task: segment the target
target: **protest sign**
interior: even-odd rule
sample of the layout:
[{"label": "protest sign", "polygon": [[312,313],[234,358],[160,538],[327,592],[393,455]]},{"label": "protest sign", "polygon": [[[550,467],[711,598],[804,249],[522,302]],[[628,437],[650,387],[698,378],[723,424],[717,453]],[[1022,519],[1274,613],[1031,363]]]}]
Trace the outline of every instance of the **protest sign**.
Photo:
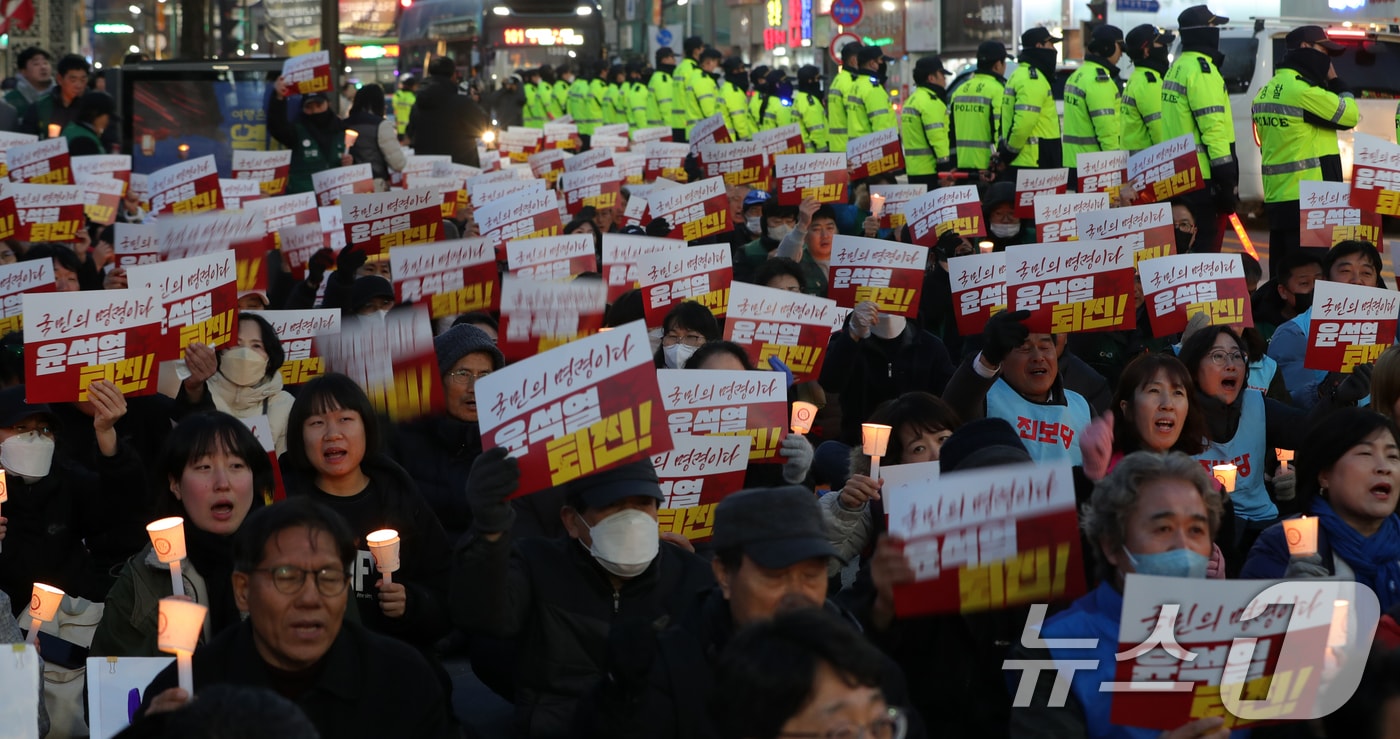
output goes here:
[{"label": "protest sign", "polygon": [[1016,199],[1014,209],[1015,216],[1022,219],[1033,218],[1035,214],[1035,201],[1040,197],[1050,195],[1061,195],[1067,192],[1069,170],[1065,168],[1047,169],[1022,169],[1017,170],[1015,187]]},{"label": "protest sign", "polygon": [[264,151],[235,149],[232,153],[232,174],[235,179],[248,179],[258,183],[263,195],[267,197],[277,196],[285,194],[290,167],[291,150]]},{"label": "protest sign", "polygon": [[1240,257],[1236,254],[1183,254],[1144,260],[1138,264],[1142,290],[1154,336],[1161,337],[1183,332],[1190,318],[1197,313],[1206,313],[1212,325],[1232,325],[1237,330],[1254,326],[1249,294]]},{"label": "protest sign", "polygon": [[296,310],[247,311],[243,313],[259,315],[271,324],[282,345],[285,356],[280,372],[284,386],[299,385],[324,374],[326,370],[325,361],[315,343],[317,337],[338,334],[341,330],[341,311],[337,309],[301,309]]},{"label": "protest sign", "polygon": [[508,268],[513,276],[524,279],[555,281],[566,280],[586,272],[598,272],[594,236],[586,232],[567,235],[511,240],[506,246]]},{"label": "protest sign", "polygon": [[904,168],[903,152],[898,127],[891,127],[849,140],[846,152],[848,169],[852,180],[860,180],[876,175],[895,172]]},{"label": "protest sign", "polygon": [[1072,600],[1086,590],[1072,472],[1067,462],[1054,465],[1027,464],[942,473],[930,472],[931,463],[882,467],[881,472],[890,535],[904,541],[904,554],[915,573],[914,582],[894,586],[895,615],[905,617],[938,613],[961,613],[1001,609],[1035,603]]},{"label": "protest sign", "polygon": [[[244,179],[234,179],[220,178],[218,181],[225,208],[229,210],[238,210],[261,198],[262,192],[259,184],[255,181]],[[121,193],[117,192],[116,197],[118,202],[120,199]],[[85,184],[86,181],[80,178],[80,184]]]},{"label": "protest sign", "polygon": [[130,194],[136,199],[143,210],[150,212],[151,208],[149,193],[149,175],[132,172],[128,187]]},{"label": "protest sign", "polygon": [[652,142],[671,142],[673,137],[673,133],[672,129],[665,127],[650,127],[646,128],[634,129],[630,131],[630,138],[634,144],[644,144]]},{"label": "protest sign", "polygon": [[37,135],[6,131],[0,131],[0,178],[8,178],[9,174],[8,157],[8,150],[14,146],[33,143],[39,140]]},{"label": "protest sign", "polygon": [[1007,294],[1010,311],[1028,310],[1032,313],[1025,323],[1032,333],[1063,333],[1116,330],[1127,325],[1134,294],[1132,256],[1125,239],[1091,240],[1012,246],[1006,249]]},{"label": "protest sign", "polygon": [[582,145],[576,123],[557,121],[544,123],[545,143],[546,148],[570,150],[578,150]]},{"label": "protest sign", "polygon": [[[277,244],[275,234],[292,226],[318,222],[319,214],[314,193],[307,192],[259,199],[246,204],[246,210],[259,215],[263,225],[263,232],[268,235],[272,244]],[[337,214],[340,209],[336,207]]]},{"label": "protest sign", "polygon": [[680,251],[688,246],[683,240],[611,233],[604,233],[602,249],[603,276],[608,288],[607,302],[611,304],[622,294],[634,288],[640,287],[640,276],[639,261],[643,255]]},{"label": "protest sign", "polygon": [[1034,204],[1034,214],[1037,241],[1045,243],[1078,239],[1077,216],[1084,213],[1109,210],[1109,196],[1105,193],[1092,193],[1090,194],[1058,194],[1042,195],[1036,198]]},{"label": "protest sign", "polygon": [[501,313],[498,344],[507,359],[513,361],[526,358],[598,332],[602,326],[606,302],[606,286],[598,279],[578,279],[567,282],[555,282],[522,278],[507,274],[501,278]]},{"label": "protest sign", "polygon": [[678,238],[691,242],[711,235],[728,232],[731,228],[727,192],[722,179],[717,177],[681,186],[650,191],[648,199],[651,219],[665,218],[672,229],[666,234],[670,238]]},{"label": "protest sign", "polygon": [[672,431],[673,449],[652,456],[652,465],[656,471],[664,498],[658,511],[658,527],[662,533],[671,532],[684,536],[692,542],[706,541],[712,536],[715,510],[721,499],[743,488],[750,452],[751,438],[743,436],[695,436]]},{"label": "protest sign", "polygon": [[415,176],[406,179],[406,185],[411,189],[426,189],[440,193],[442,197],[441,207],[441,216],[443,220],[455,220],[460,208],[469,204],[467,194],[464,188],[464,183],[453,177]]},{"label": "protest sign", "polygon": [[509,158],[513,162],[527,162],[529,156],[538,152],[542,149],[544,142],[544,132],[540,129],[517,126],[510,126],[507,130],[501,133],[498,139],[498,151]]},{"label": "protest sign", "polygon": [[1122,186],[1127,180],[1128,151],[1107,151],[1105,152],[1080,152],[1077,156],[1077,191],[1083,194],[1104,192],[1112,199],[1116,199]]},{"label": "protest sign", "polygon": [[962,336],[976,336],[980,334],[990,316],[1005,309],[1007,304],[1006,269],[1006,252],[991,252],[954,257],[948,261],[949,266],[950,284],[958,332]]},{"label": "protest sign", "polygon": [[16,226],[12,238],[20,241],[37,242],[63,242],[76,241],[85,221],[83,189],[75,185],[44,185],[7,183],[4,187],[4,195],[12,199],[16,214]]},{"label": "protest sign", "polygon": [[503,200],[520,195],[535,195],[548,193],[547,183],[540,179],[523,180],[513,177],[501,177],[492,172],[466,180],[465,186],[469,200],[475,208],[486,208]]},{"label": "protest sign", "polygon": [[309,261],[312,256],[326,246],[322,231],[319,223],[312,223],[291,226],[279,231],[280,251],[286,261],[292,278],[299,281],[305,279]]},{"label": "protest sign", "polygon": [[799,124],[794,123],[786,126],[758,131],[753,135],[753,140],[761,145],[764,151],[770,158],[778,155],[806,153],[806,147],[802,137],[802,130]]},{"label": "protest sign", "polygon": [[425,189],[394,192],[343,195],[340,204],[347,246],[363,250],[372,257],[393,247],[435,241],[442,239],[441,193]]},{"label": "protest sign", "polygon": [[317,209],[317,220],[322,231],[324,245],[338,254],[346,245],[341,208],[338,205]]},{"label": "protest sign", "polygon": [[87,219],[92,223],[106,226],[114,224],[126,185],[120,180],[106,176],[85,176],[79,178],[79,186],[83,192],[84,212]]},{"label": "protest sign", "polygon": [[374,184],[371,166],[368,162],[354,165],[337,167],[313,173],[311,177],[318,206],[323,207],[339,204],[340,199],[347,194],[374,193]]},{"label": "protest sign", "polygon": [[224,205],[218,182],[218,172],[214,157],[209,155],[167,166],[151,174],[148,183],[153,211],[158,214],[171,213],[178,215],[188,215],[223,209]]},{"label": "protest sign", "polygon": [[[616,155],[627,151],[630,144],[625,131],[621,134],[605,134],[599,133],[595,128],[595,132],[590,140],[590,149],[595,148],[606,149],[612,151],[615,159]],[[602,125],[598,128],[605,128]],[[626,124],[617,124],[625,126]]]},{"label": "protest sign", "polygon": [[433,171],[437,168],[452,163],[451,157],[447,155],[421,155],[415,154],[406,156],[405,168],[400,173],[402,183],[408,176],[432,176]]},{"label": "protest sign", "polygon": [[157,675],[176,660],[174,656],[152,657],[106,657],[87,657],[86,679],[89,731],[93,739],[111,739],[131,724],[142,702],[144,693]]},{"label": "protest sign", "polygon": [[869,189],[872,196],[877,195],[884,198],[883,207],[880,217],[880,228],[897,230],[906,224],[904,208],[910,201],[927,193],[928,185],[919,184],[917,185],[870,185]]},{"label": "protest sign", "polygon": [[1350,205],[1368,213],[1383,215],[1400,215],[1400,146],[1375,136],[1356,132],[1353,141],[1353,160]]},{"label": "protest sign", "polygon": [[592,207],[598,210],[610,209],[618,204],[621,182],[621,177],[616,167],[606,166],[575,172],[566,171],[560,178],[560,185],[565,198],[565,203],[570,215],[576,215],[585,207]]},{"label": "protest sign", "polygon": [[582,171],[598,167],[613,167],[613,150],[590,145],[590,149],[566,159],[564,169],[566,173]]},{"label": "protest sign", "polygon": [[[6,733],[14,739],[40,739],[41,735],[39,730],[41,702],[33,696],[43,694],[44,682],[42,674],[44,666],[39,656],[37,644],[21,642],[6,646],[7,658],[0,661],[0,683],[6,687],[0,697],[0,725],[6,726]],[[50,722],[46,713],[43,720],[46,729]]]},{"label": "protest sign", "polygon": [[773,175],[775,185],[773,190],[779,204],[796,206],[809,197],[821,203],[846,203],[849,178],[846,167],[846,154],[842,152],[835,153],[778,155],[774,157]]},{"label": "protest sign", "polygon": [[154,263],[160,261],[159,231],[155,224],[136,224],[120,222],[114,224],[114,253],[117,267],[125,268],[138,264]]},{"label": "protest sign", "polygon": [[624,229],[629,226],[643,227],[649,205],[642,195],[634,192],[627,202],[626,206],[620,214],[615,214],[619,226]]},{"label": "protest sign", "polygon": [[401,247],[391,250],[389,256],[396,303],[428,301],[430,314],[433,319],[476,311],[495,311],[499,306],[499,289],[494,249],[485,238],[469,238],[424,245]]},{"label": "protest sign", "polygon": [[692,123],[688,137],[689,145],[688,153],[692,155],[698,155],[700,145],[708,143],[727,143],[733,140],[723,117],[720,112]]},{"label": "protest sign", "polygon": [[[661,401],[650,346],[642,322],[635,322],[532,356],[511,366],[511,372],[495,372],[479,380],[475,386],[483,448],[503,447],[522,460],[516,496],[532,493],[672,449],[672,442]],[[507,277],[507,296],[512,281]],[[518,282],[540,286],[545,283]]]},{"label": "protest sign", "polygon": [[640,256],[637,263],[638,279],[641,286],[646,323],[650,327],[661,327],[667,314],[675,304],[688,300],[693,300],[703,305],[717,317],[725,316],[729,298],[729,289],[732,282],[732,254],[727,244],[713,244],[657,252]]},{"label": "protest sign", "polygon": [[182,358],[184,350],[192,343],[201,343],[217,349],[233,343],[237,332],[235,317],[237,309],[237,270],[234,252],[230,249],[210,254],[159,263],[133,266],[127,270],[128,285],[133,288],[151,288],[160,295],[165,315],[161,324],[163,338],[157,351],[157,361]]},{"label": "protest sign", "polygon": [[429,174],[433,177],[450,177],[463,183],[467,180],[482,173],[480,168],[448,161],[435,161]]},{"label": "protest sign", "polygon": [[836,305],[834,300],[738,282],[731,284],[724,338],[743,346],[754,366],[761,369],[769,369],[769,357],[778,357],[792,372],[797,382],[815,381],[819,376],[833,328]]},{"label": "protest sign", "polygon": [[5,155],[10,180],[17,183],[24,183],[54,185],[70,185],[75,184],[67,138],[59,137],[11,145],[6,150]]},{"label": "protest sign", "polygon": [[743,435],[751,438],[747,460],[756,463],[782,463],[787,460],[778,453],[787,433],[788,417],[786,376],[778,372],[688,369],[659,369],[657,375],[662,400],[672,434],[715,435]]},{"label": "protest sign", "polygon": [[240,300],[248,294],[260,294],[266,304],[269,281],[269,258],[278,258],[277,253],[269,250],[264,241],[243,241],[233,245],[237,274],[236,286],[237,296]]},{"label": "protest sign", "polygon": [[263,232],[261,214],[254,209],[240,211],[224,211],[188,216],[170,216],[159,219],[156,224],[162,260],[173,260],[209,254],[231,249],[235,243],[260,237]]},{"label": "protest sign", "polygon": [[1131,245],[1134,265],[1146,260],[1175,253],[1175,234],[1170,203],[1159,203],[1147,205],[1122,207],[1081,213],[1075,216],[1077,234],[1080,239],[1126,239]]},{"label": "protest sign", "polygon": [[316,93],[329,95],[330,91],[331,76],[329,51],[323,50],[290,57],[284,63],[281,76],[290,94],[306,95]]},{"label": "protest sign", "polygon": [[551,192],[545,191],[529,194],[523,194],[504,200],[476,205],[474,214],[481,236],[489,240],[497,254],[498,260],[505,260],[505,244],[511,240],[544,237],[558,235],[562,229],[557,197]]},{"label": "protest sign", "polygon": [[1304,358],[1304,368],[1349,373],[1359,364],[1374,363],[1383,351],[1396,341],[1397,318],[1400,314],[1400,295],[1391,290],[1318,279],[1314,288],[1312,312],[1307,331],[1307,346]]},{"label": "protest sign", "polygon": [[28,293],[52,292],[56,290],[53,259],[38,259],[0,265],[0,337],[23,328],[23,294]]},{"label": "protest sign", "polygon": [[690,147],[685,143],[656,142],[648,144],[644,169],[644,178],[648,181],[663,178],[678,182],[688,182],[684,166],[685,160],[689,153]]},{"label": "protest sign", "polygon": [[344,320],[339,334],[320,334],[313,341],[325,359],[327,371],[345,373],[364,389],[373,407],[396,423],[443,411],[445,395],[434,349],[432,328],[426,304],[393,308],[381,321],[360,317]]},{"label": "protest sign", "polygon": [[93,155],[73,156],[70,161],[75,181],[83,177],[111,177],[122,181],[124,185],[130,183],[131,173],[131,156],[118,154]]},{"label": "protest sign", "polygon": [[1188,133],[1148,148],[1128,156],[1128,180],[1137,192],[1136,205],[1163,202],[1206,187],[1197,153],[1195,134]]},{"label": "protest sign", "polygon": [[723,177],[726,186],[748,185],[767,186],[770,175],[767,156],[758,142],[752,141],[719,144],[707,143],[700,146],[700,159],[703,163],[703,172],[706,177]]},{"label": "protest sign", "polygon": [[827,296],[842,306],[853,307],[867,301],[876,303],[880,312],[912,318],[918,314],[919,298],[929,254],[927,247],[877,239],[838,235],[834,239],[830,258]]},{"label": "protest sign", "polygon": [[624,184],[638,186],[642,185],[645,181],[644,176],[646,158],[645,153],[615,154],[614,162],[619,176]]},{"label": "protest sign", "polygon": [[1350,186],[1345,183],[1304,180],[1299,182],[1300,232],[1300,246],[1329,249],[1342,241],[1357,240],[1370,242],[1383,252],[1382,215],[1350,206]]},{"label": "protest sign", "polygon": [[552,188],[555,182],[564,170],[566,159],[570,156],[562,150],[554,149],[547,149],[539,153],[529,156],[527,161],[534,176],[543,180]]},{"label": "protest sign", "polygon": [[59,293],[55,292],[26,293],[23,297],[25,356],[25,398],[30,404],[80,401],[88,399],[87,387],[96,380],[112,381],[128,398],[156,393],[156,357],[163,311],[159,292],[150,288]]},{"label": "protest sign", "polygon": [[981,206],[976,185],[937,188],[907,202],[903,211],[906,222],[910,227],[910,235],[915,244],[932,247],[943,233],[951,229],[961,236],[970,237],[986,235]]}]

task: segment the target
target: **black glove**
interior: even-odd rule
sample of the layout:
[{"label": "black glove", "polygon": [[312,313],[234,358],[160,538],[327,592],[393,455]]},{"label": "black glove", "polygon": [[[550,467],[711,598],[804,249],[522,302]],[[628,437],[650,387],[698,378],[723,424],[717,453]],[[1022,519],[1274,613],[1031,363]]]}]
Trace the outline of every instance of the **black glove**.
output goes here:
[{"label": "black glove", "polygon": [[484,451],[473,463],[466,482],[466,494],[473,517],[473,527],[481,533],[497,533],[506,531],[512,526],[515,515],[514,509],[507,497],[518,488],[519,472],[517,459],[509,456],[509,450],[499,447]]},{"label": "black glove", "polygon": [[1009,165],[1016,159],[1020,152],[1010,150],[1004,143],[998,150],[996,157],[1004,164]]},{"label": "black glove", "polygon": [[1022,321],[1030,317],[1030,311],[1020,310],[1016,311],[1003,311],[991,317],[984,328],[982,356],[990,365],[999,365],[1008,353],[1023,344],[1029,336],[1029,330]]},{"label": "black glove", "polygon": [[1227,164],[1212,166],[1212,185],[1214,189],[1213,198],[1217,209],[1221,214],[1234,213],[1238,210],[1238,199],[1235,193],[1239,178],[1238,164],[1233,161]]},{"label": "black glove", "polygon": [[368,256],[365,251],[349,246],[345,246],[336,258],[337,273],[344,282],[354,282],[356,272],[368,261]]},{"label": "black glove", "polygon": [[654,237],[666,237],[672,229],[671,226],[665,218],[654,218],[646,225],[646,235]]},{"label": "black glove", "polygon": [[946,261],[953,257],[957,248],[961,242],[962,238],[955,230],[950,228],[941,235],[934,246],[936,257],[939,261]]},{"label": "black glove", "polygon": [[322,248],[313,254],[309,260],[306,281],[310,284],[319,286],[326,272],[335,261],[334,252],[329,248]]},{"label": "black glove", "polygon": [[1370,394],[1373,364],[1357,365],[1350,374],[1335,372],[1329,373],[1319,386],[1319,397],[1330,399],[1333,404],[1339,406],[1348,406],[1353,405]]}]

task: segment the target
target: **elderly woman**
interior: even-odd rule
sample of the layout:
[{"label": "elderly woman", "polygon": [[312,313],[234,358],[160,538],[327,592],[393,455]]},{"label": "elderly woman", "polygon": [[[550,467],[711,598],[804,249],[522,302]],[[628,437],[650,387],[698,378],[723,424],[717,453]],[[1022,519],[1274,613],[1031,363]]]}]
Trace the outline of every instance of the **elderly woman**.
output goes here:
[{"label": "elderly woman", "polygon": [[1054,680],[1040,680],[1029,706],[1012,709],[1011,736],[1102,737],[1134,737],[1174,739],[1229,736],[1220,717],[1197,720],[1169,732],[1114,725],[1109,719],[1112,693],[1099,691],[1101,684],[1115,680],[1117,641],[1123,604],[1122,588],[1125,574],[1205,578],[1213,537],[1222,517],[1221,497],[1200,464],[1184,454],[1140,451],[1125,456],[1096,487],[1091,500],[1082,511],[1081,524],[1094,549],[1101,585],[1043,623],[1041,634],[1044,639],[1097,638],[1091,655],[1087,649],[1050,648],[1047,654],[1020,655],[1035,658],[1098,660],[1096,669],[1074,671],[1068,701],[1059,707],[1050,707],[1049,693]]}]

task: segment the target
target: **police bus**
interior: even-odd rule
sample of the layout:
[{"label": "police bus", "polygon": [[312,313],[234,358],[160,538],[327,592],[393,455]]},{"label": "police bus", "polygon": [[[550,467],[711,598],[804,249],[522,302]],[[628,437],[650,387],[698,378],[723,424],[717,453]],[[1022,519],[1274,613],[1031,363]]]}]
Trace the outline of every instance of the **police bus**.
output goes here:
[{"label": "police bus", "polygon": [[480,40],[480,51],[484,77],[489,80],[502,79],[520,69],[537,68],[546,64],[555,67],[564,62],[601,59],[604,55],[603,20],[599,7],[591,0],[560,2],[545,0],[516,0],[495,5],[483,14]]}]

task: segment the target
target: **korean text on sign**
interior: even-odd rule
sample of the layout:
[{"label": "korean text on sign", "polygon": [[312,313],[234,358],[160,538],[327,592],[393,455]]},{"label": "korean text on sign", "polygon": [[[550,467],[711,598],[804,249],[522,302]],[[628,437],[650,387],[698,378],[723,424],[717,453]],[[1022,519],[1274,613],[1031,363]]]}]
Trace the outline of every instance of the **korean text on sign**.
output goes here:
[{"label": "korean text on sign", "polygon": [[507,274],[501,280],[501,318],[498,343],[506,358],[512,361],[525,358],[595,333],[602,327],[606,293],[605,287],[599,280],[575,280],[567,282],[554,282],[520,278]]},{"label": "korean text on sign", "polygon": [[1069,170],[1064,167],[1054,169],[1019,169],[1016,174],[1016,198],[1014,206],[1015,215],[1019,218],[1031,218],[1035,216],[1035,201],[1042,196],[1063,194],[1067,191]]},{"label": "korean text on sign", "polygon": [[923,282],[929,251],[928,247],[874,239],[837,235],[833,243],[829,266],[828,295],[842,306],[853,307],[867,301],[876,303],[882,313],[912,317],[918,313],[918,298]]},{"label": "korean text on sign", "polygon": [[160,294],[165,313],[161,328],[164,335],[158,359],[163,361],[182,357],[185,349],[192,343],[201,343],[216,348],[221,348],[233,342],[236,335],[237,287],[237,268],[234,251],[226,250],[212,254],[154,264],[138,265],[128,268],[128,284],[134,287],[144,287],[156,290]]},{"label": "korean text on sign", "polygon": [[692,241],[730,230],[728,202],[723,178],[715,177],[678,187],[652,190],[648,198],[652,219],[664,218],[671,227],[668,237]]},{"label": "korean text on sign", "polygon": [[799,382],[818,379],[835,321],[836,305],[834,300],[736,282],[731,285],[728,317],[726,321],[724,338],[743,346],[756,368],[770,368],[769,357],[776,357],[786,364]]},{"label": "korean text on sign", "polygon": [[243,313],[260,315],[272,325],[282,343],[285,359],[280,371],[284,385],[289,386],[302,384],[326,373],[326,363],[315,345],[315,337],[338,334],[341,329],[341,312],[337,309],[305,309],[301,310],[247,311]]},{"label": "korean text on sign", "polygon": [[1061,333],[1116,330],[1127,323],[1134,289],[1131,252],[1124,240],[1080,240],[1071,242],[1007,247],[1007,303],[1012,311],[1026,310],[1032,313],[1026,323],[1033,333]]},{"label": "korean text on sign", "polygon": [[803,200],[811,198],[823,203],[845,203],[849,177],[846,167],[846,155],[842,151],[822,154],[802,154],[780,155],[774,157],[773,175],[778,203],[784,205],[799,205]]},{"label": "korean text on sign", "polygon": [[23,296],[24,330],[26,362],[26,401],[32,403],[81,401],[87,399],[87,388],[93,381],[106,380],[114,383],[127,396],[149,395],[156,391],[156,349],[163,312],[158,291],[149,289],[66,292],[29,293]]},{"label": "korean text on sign", "polygon": [[1345,183],[1304,180],[1299,183],[1300,231],[1300,245],[1305,247],[1330,248],[1344,240],[1360,240],[1372,243],[1383,251],[1382,215],[1350,205],[1350,186]]},{"label": "korean text on sign", "polygon": [[683,240],[623,234],[605,233],[603,237],[602,258],[604,280],[608,287],[608,303],[615,302],[620,295],[639,286],[640,275],[638,262],[643,255],[676,251],[687,247]]},{"label": "korean text on sign", "polygon": [[1075,216],[1077,234],[1079,239],[1128,239],[1132,249],[1134,266],[1145,260],[1169,255],[1175,253],[1174,227],[1169,203],[1156,203],[1147,205],[1122,207],[1080,213]]},{"label": "korean text on sign", "polygon": [[1194,134],[1189,133],[1153,146],[1128,157],[1128,178],[1138,192],[1137,203],[1142,204],[1166,201],[1205,187]]},{"label": "korean text on sign", "polygon": [[903,213],[914,243],[931,247],[935,245],[939,236],[950,229],[965,237],[986,235],[979,196],[975,185],[937,188],[904,204]]},{"label": "korean text on sign", "polygon": [[1395,342],[1397,317],[1400,312],[1400,297],[1392,290],[1319,280],[1314,290],[1312,314],[1307,331],[1307,346],[1303,363],[1306,368],[1329,371],[1351,372],[1358,365],[1374,362],[1384,350]]},{"label": "korean text on sign", "polygon": [[962,336],[977,335],[992,315],[1005,309],[1007,303],[1006,272],[1006,252],[994,252],[985,254],[972,254],[949,259],[950,283],[958,330]]},{"label": "korean text on sign", "polygon": [[499,286],[494,250],[486,239],[480,237],[395,248],[389,255],[396,298],[399,303],[428,301],[430,308],[430,317],[437,318],[476,311],[493,311],[500,305]]},{"label": "korean text on sign", "polygon": [[750,437],[749,461],[759,463],[781,463],[786,460],[778,454],[781,442],[787,435],[787,401],[785,377],[781,373],[726,370],[682,370],[660,369],[657,376],[668,423],[673,434],[716,435],[741,435]]},{"label": "korean text on sign", "polygon": [[1381,138],[1357,132],[1354,136],[1354,148],[1350,204],[1367,212],[1382,215],[1400,215],[1400,146]]},{"label": "korean text on sign", "polygon": [[642,291],[644,311],[648,326],[661,327],[665,316],[675,304],[688,300],[698,301],[718,317],[726,314],[729,301],[729,292],[732,281],[732,254],[727,244],[715,244],[651,253],[638,258],[638,277]]},{"label": "korean text on sign", "polygon": [[1159,337],[1182,332],[1191,317],[1198,313],[1206,313],[1213,325],[1231,325],[1250,328],[1254,323],[1241,258],[1235,254],[1186,254],[1143,260],[1139,265],[1142,289],[1154,335]]},{"label": "korean text on sign", "polygon": [[665,500],[658,511],[658,524],[661,532],[674,532],[694,541],[706,541],[713,533],[715,508],[724,497],[743,488],[749,456],[750,437],[695,436],[672,431],[673,449],[652,456],[652,464],[656,471]]}]

